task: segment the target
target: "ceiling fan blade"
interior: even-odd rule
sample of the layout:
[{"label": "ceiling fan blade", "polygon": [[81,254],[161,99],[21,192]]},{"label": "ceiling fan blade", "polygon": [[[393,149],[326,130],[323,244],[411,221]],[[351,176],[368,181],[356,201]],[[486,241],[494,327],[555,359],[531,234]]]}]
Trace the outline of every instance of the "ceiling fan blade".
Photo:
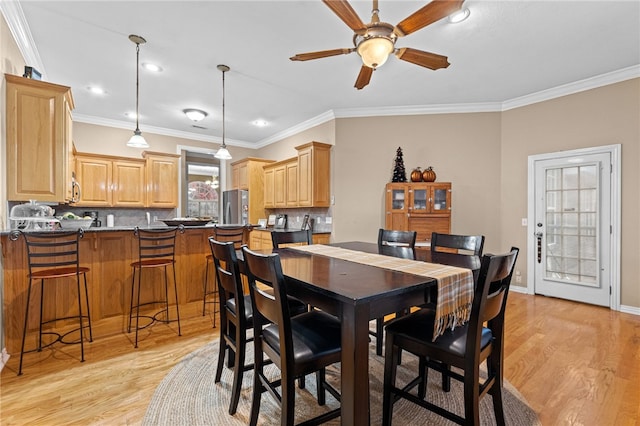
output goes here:
[{"label": "ceiling fan blade", "polygon": [[323,0],[324,3],[346,24],[355,32],[361,32],[367,30],[365,25],[351,6],[348,1],[344,0]]},{"label": "ceiling fan blade", "polygon": [[434,70],[442,68],[447,68],[450,64],[446,56],[441,55],[410,48],[400,48],[396,53],[396,55],[399,59],[418,65]]},{"label": "ceiling fan blade", "polygon": [[432,0],[432,1],[396,25],[394,30],[398,36],[404,36],[414,32],[443,18],[460,9],[464,0]]},{"label": "ceiling fan blade", "polygon": [[344,48],[340,49],[337,49],[321,51],[312,52],[297,54],[294,56],[290,57],[290,60],[295,61],[303,61],[323,58],[333,56],[345,54],[349,54],[355,50],[354,48]]},{"label": "ceiling fan blade", "polygon": [[374,70],[371,68],[364,65],[363,64],[360,71],[355,84],[354,87],[360,90],[369,84],[372,74]]}]

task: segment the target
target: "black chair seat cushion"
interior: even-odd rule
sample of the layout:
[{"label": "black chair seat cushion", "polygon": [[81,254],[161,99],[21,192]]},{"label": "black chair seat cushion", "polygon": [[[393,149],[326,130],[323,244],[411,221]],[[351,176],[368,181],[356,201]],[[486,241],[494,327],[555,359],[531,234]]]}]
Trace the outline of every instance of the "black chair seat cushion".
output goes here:
[{"label": "black chair seat cushion", "polygon": [[[341,353],[341,326],[339,321],[334,317],[322,311],[309,311],[291,318],[293,353],[296,365],[300,372],[306,371],[308,367],[312,367],[313,371],[318,369],[313,367],[316,360],[329,358],[329,362],[322,362],[326,365],[340,361]],[[263,339],[280,355],[280,347],[278,325],[270,324],[263,331]]]},{"label": "black chair seat cushion", "polygon": [[[432,341],[435,317],[435,310],[428,309],[422,309],[411,314],[397,319],[389,323],[386,328],[386,333],[392,333],[398,336],[419,341],[423,345],[436,347],[461,357],[466,353],[466,335],[467,327],[466,325],[447,330],[433,342]],[[492,337],[492,333],[490,329],[483,327],[481,339],[481,348],[486,347],[491,341]]]},{"label": "black chair seat cushion", "polygon": [[[245,317],[249,325],[252,324],[253,314],[252,309],[252,305],[250,295],[244,295],[244,299]],[[237,306],[235,298],[230,298],[232,299],[228,299],[226,304],[228,309],[237,317]]]},{"label": "black chair seat cushion", "polygon": [[289,301],[289,309],[291,316],[299,315],[300,314],[308,311],[308,305],[300,300],[292,296],[287,296]]}]

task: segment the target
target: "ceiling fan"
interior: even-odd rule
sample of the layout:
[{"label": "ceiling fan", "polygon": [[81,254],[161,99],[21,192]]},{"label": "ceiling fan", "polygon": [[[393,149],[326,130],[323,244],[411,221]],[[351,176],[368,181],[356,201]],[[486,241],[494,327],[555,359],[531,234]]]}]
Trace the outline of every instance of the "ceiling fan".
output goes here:
[{"label": "ceiling fan", "polygon": [[429,3],[406,18],[395,26],[379,20],[378,0],[373,0],[373,5],[371,22],[365,25],[351,6],[347,0],[322,0],[326,5],[344,22],[354,31],[353,41],[354,47],[297,54],[289,59],[295,61],[304,61],[351,53],[355,51],[361,56],[363,63],[354,87],[361,89],[369,84],[373,71],[384,64],[391,53],[395,54],[399,59],[434,70],[449,67],[449,63],[446,56],[436,54],[411,48],[395,48],[396,39],[410,34],[447,16],[460,9],[464,0],[433,0]]}]

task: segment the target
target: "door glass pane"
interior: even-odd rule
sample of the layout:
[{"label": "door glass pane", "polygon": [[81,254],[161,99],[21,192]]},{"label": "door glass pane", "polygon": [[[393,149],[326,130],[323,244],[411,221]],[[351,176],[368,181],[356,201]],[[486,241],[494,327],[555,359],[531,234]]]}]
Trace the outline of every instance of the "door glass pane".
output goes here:
[{"label": "door glass pane", "polygon": [[596,238],[599,214],[597,175],[598,165],[585,165],[547,169],[545,178],[546,224],[545,234],[546,240],[546,265],[545,277],[594,286],[598,284],[597,263],[598,242]]},{"label": "door glass pane", "polygon": [[433,209],[436,210],[444,210],[448,209],[447,202],[447,189],[437,189],[437,187],[434,191],[434,204]]},{"label": "door glass pane", "polygon": [[413,207],[414,211],[417,210],[427,210],[427,189],[413,189]]},{"label": "door glass pane", "polygon": [[404,189],[393,189],[392,192],[392,209],[397,210],[403,210],[405,207],[405,193]]}]

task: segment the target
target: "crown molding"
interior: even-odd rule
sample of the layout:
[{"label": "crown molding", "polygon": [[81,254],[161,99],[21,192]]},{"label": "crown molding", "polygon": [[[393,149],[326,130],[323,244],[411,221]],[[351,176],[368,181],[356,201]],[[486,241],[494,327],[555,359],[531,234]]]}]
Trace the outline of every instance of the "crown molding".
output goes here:
[{"label": "crown molding", "polygon": [[20,2],[16,1],[0,1],[0,10],[27,65],[33,67],[41,73],[43,78],[46,78],[46,71],[34,41],[32,35],[21,6]]},{"label": "crown molding", "polygon": [[624,81],[631,79],[640,77],[640,65],[636,65],[585,79],[573,82],[509,100],[503,102],[502,111],[513,109],[581,92]]},{"label": "crown molding", "polygon": [[334,110],[335,118],[350,118],[361,117],[384,116],[411,115],[437,114],[458,113],[493,112],[501,111],[501,103],[497,102],[491,103],[446,104],[387,107],[357,108],[346,108]]},{"label": "crown molding", "polygon": [[311,128],[332,120],[336,118],[332,109],[317,116],[300,123],[283,131],[277,133],[267,138],[261,140],[255,145],[252,147],[261,148]]},{"label": "crown molding", "polygon": [[[194,133],[146,125],[140,125],[142,133],[150,133],[160,135],[180,138],[184,139],[193,140],[218,144],[223,143],[221,138],[208,135],[202,135]],[[133,130],[133,123],[129,122],[73,113],[73,121],[84,123],[128,130]],[[244,141],[229,139],[225,138],[225,143],[230,146],[234,146],[246,148],[256,148],[255,144]]]}]

